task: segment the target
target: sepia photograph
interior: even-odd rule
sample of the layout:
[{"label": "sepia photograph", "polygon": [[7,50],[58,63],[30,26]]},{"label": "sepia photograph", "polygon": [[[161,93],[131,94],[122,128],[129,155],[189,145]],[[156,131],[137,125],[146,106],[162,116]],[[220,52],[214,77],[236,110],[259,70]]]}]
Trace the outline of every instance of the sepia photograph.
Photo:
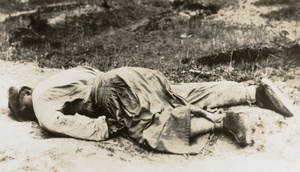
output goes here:
[{"label": "sepia photograph", "polygon": [[184,171],[223,172],[267,172],[296,172],[300,170],[300,0],[0,0],[0,172],[20,171],[79,172],[85,171],[92,172],[133,172],[137,171],[154,172],[180,172]]}]

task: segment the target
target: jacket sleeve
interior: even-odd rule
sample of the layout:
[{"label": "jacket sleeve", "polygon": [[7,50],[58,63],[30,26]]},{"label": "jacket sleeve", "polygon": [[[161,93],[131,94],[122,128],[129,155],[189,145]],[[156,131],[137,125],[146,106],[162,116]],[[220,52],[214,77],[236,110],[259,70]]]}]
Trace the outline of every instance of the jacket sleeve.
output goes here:
[{"label": "jacket sleeve", "polygon": [[108,139],[109,135],[108,128],[105,118],[102,116],[95,119],[77,114],[73,115],[69,114],[63,114],[61,111],[63,106],[66,102],[70,102],[77,99],[87,99],[90,94],[91,88],[95,79],[101,72],[92,68],[84,67],[80,67],[62,71],[54,75],[39,83],[34,89],[32,95],[32,100],[34,111],[40,125],[47,130],[54,133],[65,135],[76,138],[81,139],[97,141]]},{"label": "jacket sleeve", "polygon": [[77,114],[73,115],[65,115],[59,111],[57,109],[54,104],[49,103],[40,101],[34,105],[34,110],[40,125],[47,130],[54,133],[59,134],[65,135],[76,138],[80,139],[96,141],[106,140],[109,136],[108,128],[105,117],[101,116],[97,118],[91,118]]}]

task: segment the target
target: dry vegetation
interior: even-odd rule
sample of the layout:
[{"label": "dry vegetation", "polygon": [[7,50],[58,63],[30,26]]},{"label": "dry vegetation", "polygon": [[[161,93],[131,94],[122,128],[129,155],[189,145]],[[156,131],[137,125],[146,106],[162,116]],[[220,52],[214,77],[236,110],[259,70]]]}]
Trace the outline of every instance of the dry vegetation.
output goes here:
[{"label": "dry vegetation", "polygon": [[[257,78],[261,75],[260,71],[265,67],[282,68],[286,70],[289,66],[297,65],[294,59],[287,58],[287,52],[284,48],[286,42],[279,34],[275,36],[264,26],[234,24],[220,20],[212,20],[220,9],[233,8],[238,8],[239,4],[237,0],[207,1],[176,1],[150,0],[144,1],[132,0],[108,1],[108,7],[101,1],[90,1],[86,3],[79,1],[75,4],[59,7],[45,7],[45,1],[28,1],[27,5],[21,4],[11,5],[5,4],[10,11],[19,10],[32,10],[37,5],[41,6],[41,12],[28,16],[24,15],[20,18],[14,17],[3,22],[1,31],[2,41],[1,52],[5,55],[1,58],[7,60],[37,61],[40,67],[70,68],[79,65],[89,65],[104,71],[123,66],[141,66],[160,70],[172,80],[177,81],[221,80],[223,79],[241,81]],[[279,13],[277,18],[287,19],[296,19],[297,9],[292,12],[288,9],[296,6],[290,1],[266,1],[260,0],[254,5],[272,5],[285,4],[287,13]],[[195,77],[188,73],[190,69],[202,70],[204,77]],[[82,15],[78,15],[79,10],[90,8]],[[227,74],[225,69],[229,66],[235,69]],[[64,19],[60,22],[54,23],[48,22],[58,20],[60,17]],[[263,15],[272,15],[272,12]],[[98,6],[100,10],[95,10]],[[10,45],[7,41],[8,36]]]}]

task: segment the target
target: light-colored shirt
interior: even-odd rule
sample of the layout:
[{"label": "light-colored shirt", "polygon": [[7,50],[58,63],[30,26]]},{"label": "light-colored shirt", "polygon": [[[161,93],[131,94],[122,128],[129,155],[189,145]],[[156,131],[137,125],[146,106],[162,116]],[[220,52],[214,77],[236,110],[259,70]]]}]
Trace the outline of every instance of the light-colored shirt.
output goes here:
[{"label": "light-colored shirt", "polygon": [[82,99],[86,102],[89,98],[94,81],[97,76],[103,73],[93,68],[85,67],[78,67],[72,69],[66,70],[54,75],[39,83],[33,91],[32,98],[34,110],[39,123],[45,129],[54,133],[65,135],[80,139],[99,141],[108,139],[109,135],[107,124],[105,120],[106,116],[101,116],[97,118],[90,118],[76,113],[75,115],[69,114],[63,114],[61,111],[66,102],[71,102],[77,99]]}]

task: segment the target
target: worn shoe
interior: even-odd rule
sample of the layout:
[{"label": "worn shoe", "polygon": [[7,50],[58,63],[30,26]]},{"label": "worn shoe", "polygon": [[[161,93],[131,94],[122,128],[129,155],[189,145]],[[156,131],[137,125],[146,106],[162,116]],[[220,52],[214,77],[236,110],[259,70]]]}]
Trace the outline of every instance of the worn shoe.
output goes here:
[{"label": "worn shoe", "polygon": [[258,106],[272,110],[277,112],[281,114],[286,117],[291,117],[295,115],[295,112],[292,105],[291,101],[286,98],[279,89],[275,86],[271,80],[264,78],[263,77],[260,84],[257,89],[256,94],[256,102]]},{"label": "worn shoe", "polygon": [[238,143],[243,146],[246,146],[250,144],[252,140],[252,132],[250,126],[249,118],[247,114],[241,112],[237,113],[231,112],[227,112],[226,115],[223,120],[223,125],[224,129],[225,129],[234,135],[235,138]]}]

